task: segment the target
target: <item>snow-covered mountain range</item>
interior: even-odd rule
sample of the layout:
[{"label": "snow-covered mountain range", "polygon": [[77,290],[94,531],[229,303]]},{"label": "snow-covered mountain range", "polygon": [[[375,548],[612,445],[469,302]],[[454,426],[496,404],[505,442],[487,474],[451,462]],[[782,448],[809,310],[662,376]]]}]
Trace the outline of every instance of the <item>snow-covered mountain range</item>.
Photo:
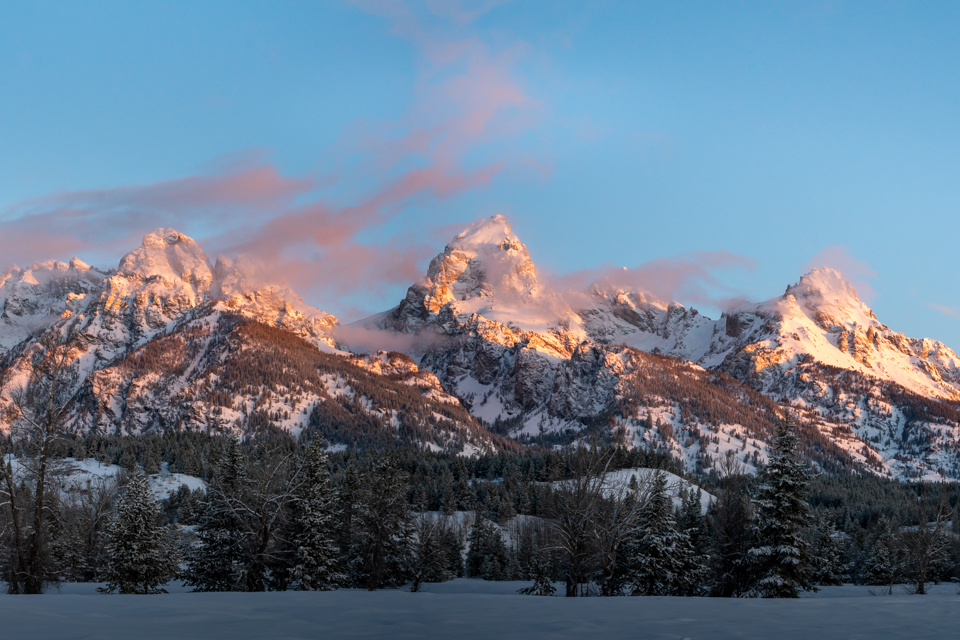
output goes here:
[{"label": "snow-covered mountain range", "polygon": [[[474,415],[515,435],[578,432],[598,419],[606,420],[638,369],[654,366],[633,350],[682,360],[691,378],[705,371],[723,373],[776,402],[790,405],[816,437],[844,451],[843,462],[902,477],[960,473],[956,451],[960,426],[960,358],[941,342],[908,338],[882,324],[838,271],[814,268],[776,299],[735,309],[714,320],[673,301],[658,301],[647,292],[613,287],[603,280],[576,292],[550,290],[540,282],[526,249],[501,215],[472,224],[432,260],[425,277],[410,287],[398,307],[360,322],[383,329],[447,336],[419,355],[423,367],[435,372],[446,388],[466,402]],[[613,416],[632,441],[651,440],[707,465],[731,448],[745,459],[754,443],[737,423],[708,424],[683,409],[690,400],[664,393],[647,395],[637,414]],[[701,438],[674,438],[675,434],[698,430],[733,446],[704,446]]]},{"label": "snow-covered mountain range", "polygon": [[67,264],[50,261],[8,271],[0,282],[0,364],[12,374],[0,398],[0,430],[8,428],[13,418],[9,394],[28,380],[31,354],[40,348],[39,340],[50,329],[71,326],[78,334],[70,369],[80,386],[79,406],[70,429],[139,434],[153,429],[188,428],[217,432],[274,428],[297,435],[306,428],[326,429],[340,441],[355,444],[401,439],[427,447],[478,450],[489,448],[496,439],[475,421],[429,372],[420,372],[412,361],[405,371],[373,372],[375,360],[395,357],[383,354],[357,359],[335,348],[331,333],[338,319],[306,304],[287,286],[263,283],[256,264],[242,257],[235,261],[219,258],[214,265],[194,240],[172,229],[157,229],[144,237],[142,245],[122,258],[116,270],[98,271],[76,259]]},{"label": "snow-covered mountain range", "polygon": [[[837,270],[813,269],[778,297],[758,304],[743,304],[713,319],[675,302],[603,279],[579,291],[557,290],[541,280],[527,250],[501,215],[475,222],[449,242],[396,307],[354,324],[366,330],[418,336],[410,353],[351,354],[350,331],[340,331],[336,317],[309,306],[287,286],[271,283],[260,266],[247,258],[210,260],[195,241],[171,229],[156,229],[113,270],[99,271],[76,259],[11,269],[0,278],[0,359],[14,374],[10,387],[26,379],[29,354],[48,328],[74,322],[84,339],[74,365],[84,386],[73,428],[139,432],[160,428],[323,430],[328,439],[346,444],[376,443],[387,437],[464,451],[515,445],[506,439],[557,445],[595,438],[670,449],[698,471],[712,467],[731,455],[750,468],[765,458],[774,416],[788,405],[800,419],[804,452],[824,470],[858,469],[905,478],[938,475],[960,478],[960,357],[940,342],[906,337],[882,324]],[[0,427],[10,422],[0,407]]]}]

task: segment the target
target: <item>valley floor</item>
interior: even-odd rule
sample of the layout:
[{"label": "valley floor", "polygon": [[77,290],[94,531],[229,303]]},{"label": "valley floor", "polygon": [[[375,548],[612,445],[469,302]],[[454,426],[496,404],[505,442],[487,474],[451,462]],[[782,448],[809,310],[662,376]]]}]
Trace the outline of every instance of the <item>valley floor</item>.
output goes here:
[{"label": "valley floor", "polygon": [[936,638],[955,637],[960,629],[960,597],[954,584],[937,585],[925,596],[907,595],[901,587],[894,588],[894,596],[871,596],[871,588],[850,586],[829,588],[798,600],[682,598],[558,598],[518,596],[515,590],[526,583],[501,583],[464,579],[426,586],[424,592],[346,590],[322,593],[198,594],[178,589],[166,596],[106,596],[95,593],[95,585],[65,584],[60,593],[42,597],[0,596],[1,636],[34,640],[112,638],[164,639],[329,638],[383,638],[530,639],[535,638],[728,639],[825,640],[835,638],[853,639]]}]

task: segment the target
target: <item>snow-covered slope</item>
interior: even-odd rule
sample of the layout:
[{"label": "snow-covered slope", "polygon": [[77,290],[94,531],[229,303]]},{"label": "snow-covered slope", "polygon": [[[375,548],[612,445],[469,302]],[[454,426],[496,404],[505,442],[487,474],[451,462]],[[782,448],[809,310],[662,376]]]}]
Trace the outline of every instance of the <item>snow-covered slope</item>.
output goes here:
[{"label": "snow-covered slope", "polygon": [[69,265],[51,262],[6,274],[0,288],[7,320],[0,327],[7,359],[0,362],[13,375],[0,399],[0,432],[11,425],[10,392],[24,383],[30,373],[30,354],[42,348],[37,341],[41,334],[69,324],[80,336],[72,355],[71,376],[79,386],[78,409],[70,420],[70,429],[137,434],[159,429],[184,428],[213,432],[283,430],[296,436],[307,429],[318,431],[334,444],[382,444],[397,440],[436,449],[481,451],[514,444],[487,433],[441,386],[436,377],[402,354],[381,354],[345,360],[330,335],[337,324],[336,317],[305,304],[289,287],[271,281],[264,266],[242,256],[236,260],[220,257],[214,267],[196,241],[172,229],[162,228],[145,235],[141,246],[123,257],[116,272],[98,272],[75,260]]},{"label": "snow-covered slope", "polygon": [[116,271],[97,271],[75,258],[68,264],[52,261],[37,264],[27,270],[13,269],[0,279],[0,355],[30,339],[34,333],[71,319],[79,322],[78,326],[91,346],[84,364],[88,372],[188,320],[219,310],[243,314],[268,324],[281,327],[332,349],[334,343],[327,333],[338,322],[334,316],[308,306],[289,287],[272,284],[259,285],[253,275],[254,265],[242,258],[236,261],[220,258],[214,268],[199,245],[191,238],[172,229],[158,228],[144,237],[141,246],[123,257]]},{"label": "snow-covered slope", "polygon": [[68,317],[87,307],[91,298],[97,298],[109,273],[95,270],[76,257],[68,263],[49,261],[37,263],[24,270],[14,266],[0,277],[0,355],[29,338],[35,332],[42,331],[63,317]]},{"label": "snow-covered slope", "polygon": [[[412,390],[426,403],[415,424],[444,433],[409,436],[421,446],[474,446],[471,437],[488,444],[502,435],[554,445],[595,438],[670,449],[696,470],[708,469],[731,454],[750,468],[765,459],[773,417],[788,405],[801,418],[805,452],[823,470],[861,468],[905,478],[941,474],[960,479],[960,357],[940,342],[908,338],[884,325],[836,270],[814,269],[776,298],[757,304],[744,304],[714,320],[680,304],[601,280],[582,291],[554,291],[541,280],[526,248],[501,215],[473,223],[449,242],[395,308],[359,322],[366,329],[416,335],[414,352],[362,354],[350,359],[351,377],[378,376],[399,397]],[[40,335],[54,327],[75,326],[82,338],[72,366],[83,384],[84,411],[75,423],[81,427],[135,432],[186,424],[194,428],[227,429],[266,422],[295,433],[305,426],[326,394],[349,415],[353,431],[342,439],[356,443],[361,423],[401,431],[403,412],[350,391],[356,386],[333,372],[305,392],[303,383],[246,384],[243,394],[225,386],[223,371],[246,349],[273,350],[293,336],[307,341],[295,346],[344,356],[350,345],[334,341],[337,318],[308,305],[288,287],[271,279],[269,268],[246,258],[210,260],[195,241],[173,229],[161,228],[146,235],[141,246],[123,257],[116,271],[98,271],[74,258],[69,264],[51,261],[9,270],[0,279],[0,362],[14,373],[8,389],[24,382]],[[238,318],[266,325],[289,337],[246,341],[237,338]],[[472,418],[452,415],[460,402],[497,435],[478,436]],[[10,422],[5,396],[0,395],[0,429]],[[234,369],[232,384],[249,376]]]},{"label": "snow-covered slope", "polygon": [[871,468],[902,477],[960,475],[957,452],[960,427],[960,357],[938,341],[908,338],[884,325],[837,270],[824,268],[812,270],[775,299],[733,310],[714,321],[674,305],[666,307],[651,304],[635,305],[654,321],[618,335],[615,329],[603,337],[607,341],[680,357],[726,373],[773,398],[787,403],[846,447],[865,456]]},{"label": "snow-covered slope", "polygon": [[[957,448],[960,429],[960,358],[939,341],[909,339],[883,325],[836,270],[815,268],[775,299],[733,310],[714,320],[676,302],[658,300],[646,292],[617,288],[602,280],[583,292],[553,292],[540,281],[526,249],[501,215],[474,223],[457,236],[431,261],[425,277],[410,287],[398,307],[360,322],[365,326],[418,334],[440,334],[444,340],[418,340],[420,366],[434,372],[446,390],[463,400],[475,415],[500,432],[528,438],[552,434],[565,442],[604,423],[627,434],[627,441],[673,447],[693,466],[709,466],[729,443],[749,466],[763,459],[767,446],[762,427],[751,437],[742,422],[707,423],[683,408],[691,402],[677,388],[650,394],[638,412],[621,414],[624,398],[636,392],[637,372],[666,364],[642,359],[633,349],[688,361],[686,376],[704,385],[720,384],[703,370],[721,371],[777,402],[787,403],[807,421],[810,450],[828,448],[839,467],[853,465],[902,477],[943,473],[960,478]],[[667,437],[642,426],[655,421],[669,427]],[[743,390],[727,389],[744,398]],[[709,395],[704,386],[696,394]]]}]

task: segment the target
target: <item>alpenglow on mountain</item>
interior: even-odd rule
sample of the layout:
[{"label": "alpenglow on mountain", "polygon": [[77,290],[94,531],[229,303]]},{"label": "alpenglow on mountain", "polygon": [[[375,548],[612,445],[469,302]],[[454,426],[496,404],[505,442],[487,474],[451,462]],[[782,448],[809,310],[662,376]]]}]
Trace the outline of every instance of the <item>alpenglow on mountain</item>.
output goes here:
[{"label": "alpenglow on mountain", "polygon": [[865,472],[901,478],[960,477],[960,358],[941,342],[908,338],[881,323],[837,270],[815,268],[777,298],[732,309],[714,320],[676,302],[659,300],[649,292],[601,280],[581,291],[556,291],[541,281],[527,250],[502,215],[476,222],[452,239],[394,308],[356,323],[367,335],[412,334],[410,353],[358,353],[334,316],[309,306],[286,285],[271,283],[253,260],[219,258],[213,265],[195,241],[171,229],[157,229],[121,260],[117,270],[99,271],[76,259],[12,269],[0,278],[0,358],[13,377],[0,400],[0,429],[10,426],[9,391],[28,376],[30,352],[50,327],[75,326],[83,340],[72,364],[81,390],[71,429],[130,433],[172,428],[244,433],[264,429],[319,432],[333,444],[362,447],[398,443],[470,453],[525,444],[562,446],[588,440],[668,449],[695,472],[707,472],[731,455],[751,469],[766,459],[775,419],[787,408],[798,418],[802,452],[815,467],[827,472]]}]

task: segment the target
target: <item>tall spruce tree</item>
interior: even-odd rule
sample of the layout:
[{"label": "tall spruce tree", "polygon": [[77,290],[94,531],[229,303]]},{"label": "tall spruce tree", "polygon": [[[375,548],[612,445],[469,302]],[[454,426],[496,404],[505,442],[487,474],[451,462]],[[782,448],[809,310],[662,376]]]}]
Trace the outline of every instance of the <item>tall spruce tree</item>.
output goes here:
[{"label": "tall spruce tree", "polygon": [[355,583],[370,590],[400,586],[412,578],[412,553],[411,548],[413,536],[412,517],[406,500],[407,476],[389,459],[382,457],[375,461],[369,473],[356,493],[352,519],[351,546],[351,564]]},{"label": "tall spruce tree", "polygon": [[666,475],[658,470],[651,479],[650,493],[646,504],[642,507],[635,533],[625,549],[626,562],[625,581],[631,588],[632,595],[650,596],[655,595],[673,595],[682,588],[684,571],[690,555],[689,537],[677,528],[672,500],[666,490]]},{"label": "tall spruce tree", "polygon": [[116,516],[108,528],[106,587],[100,590],[104,593],[139,594],[167,593],[162,587],[177,575],[179,562],[176,545],[170,541],[167,531],[160,523],[162,512],[160,505],[152,499],[147,479],[138,472],[128,484],[118,503]]},{"label": "tall spruce tree", "polygon": [[810,579],[812,574],[813,564],[809,549],[807,531],[810,526],[810,508],[806,497],[807,475],[796,455],[797,442],[789,416],[777,425],[772,458],[761,474],[759,488],[753,501],[756,511],[756,545],[748,552],[756,564],[757,580],[751,591],[752,595],[771,598],[797,598],[801,590],[816,590]]},{"label": "tall spruce tree", "polygon": [[702,491],[698,488],[691,487],[681,493],[682,501],[677,522],[679,530],[687,539],[681,542],[681,557],[684,561],[677,587],[677,595],[686,596],[702,595],[706,587],[708,555],[706,551],[706,540],[704,519],[702,515]]},{"label": "tall spruce tree", "polygon": [[812,533],[811,556],[813,563],[811,582],[816,585],[826,586],[831,585],[835,586],[840,585],[847,579],[846,568],[842,561],[842,557],[844,549],[844,541],[833,525],[826,517],[821,515],[816,521],[816,525]]},{"label": "tall spruce tree", "polygon": [[240,574],[243,554],[243,525],[238,507],[238,501],[246,483],[245,459],[238,440],[232,437],[218,467],[216,474],[199,509],[197,529],[198,544],[187,552],[187,568],[184,573],[185,583],[198,591],[232,591],[243,590]]},{"label": "tall spruce tree", "polygon": [[337,499],[331,487],[327,456],[316,441],[308,448],[304,465],[304,483],[294,505],[295,510],[293,540],[294,554],[291,578],[297,590],[312,591],[332,590],[346,583],[346,576],[340,569],[340,549],[336,539],[336,527],[340,516]]},{"label": "tall spruce tree", "polygon": [[865,584],[888,587],[888,593],[892,595],[892,587],[901,574],[903,564],[898,537],[898,527],[889,519],[882,515],[868,541],[863,577]]},{"label": "tall spruce tree", "polygon": [[707,529],[711,579],[709,594],[716,597],[741,597],[750,589],[752,582],[752,565],[749,554],[755,532],[753,526],[753,506],[750,501],[750,487],[753,477],[745,473],[744,467],[731,452],[719,464],[720,483],[715,492],[715,499],[709,507],[705,521]]}]

